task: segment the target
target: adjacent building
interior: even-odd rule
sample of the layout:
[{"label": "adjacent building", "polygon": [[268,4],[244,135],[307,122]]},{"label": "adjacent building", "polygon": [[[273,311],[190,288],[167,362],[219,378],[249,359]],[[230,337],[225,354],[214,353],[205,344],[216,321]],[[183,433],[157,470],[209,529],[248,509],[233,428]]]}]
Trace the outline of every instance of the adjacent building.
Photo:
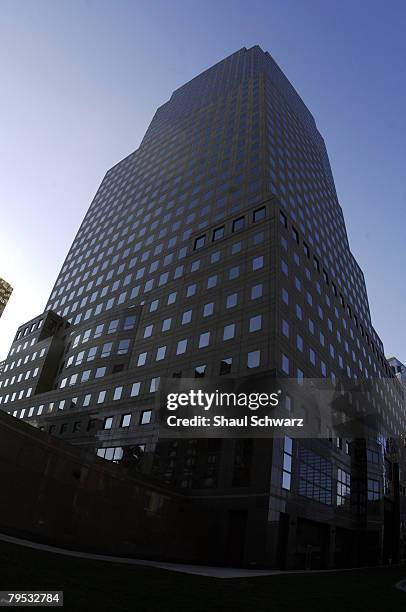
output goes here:
[{"label": "adjacent building", "polygon": [[3,314],[4,310],[13,290],[12,286],[0,277],[0,316]]},{"label": "adjacent building", "polygon": [[[372,325],[363,273],[352,254],[325,146],[311,113],[270,55],[257,47],[241,49],[177,89],[155,115],[138,149],[107,172],[72,244],[43,313],[19,327],[0,378],[0,407],[8,413],[67,441],[90,449],[107,460],[128,463],[205,507],[210,526],[188,560],[270,567],[335,567],[397,557],[397,460],[391,439],[404,431],[405,413],[400,387],[384,355],[383,345]],[[156,410],[160,379],[175,377],[244,377],[260,373],[293,378],[325,378],[338,385],[344,379],[356,386],[366,381],[385,385],[382,429],[360,440],[333,438],[313,440],[273,439],[160,440]]]}]

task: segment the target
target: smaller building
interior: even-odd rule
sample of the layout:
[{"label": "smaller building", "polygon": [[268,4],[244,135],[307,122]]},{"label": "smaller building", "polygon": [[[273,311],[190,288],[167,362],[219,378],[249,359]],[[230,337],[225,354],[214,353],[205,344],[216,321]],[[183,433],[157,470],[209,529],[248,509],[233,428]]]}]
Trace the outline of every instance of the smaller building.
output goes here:
[{"label": "smaller building", "polygon": [[12,286],[0,277],[0,316],[2,315],[4,310],[13,290]]},{"label": "smaller building", "polygon": [[405,390],[406,390],[406,366],[399,360],[395,357],[391,357],[387,360],[393,372],[401,383]]}]

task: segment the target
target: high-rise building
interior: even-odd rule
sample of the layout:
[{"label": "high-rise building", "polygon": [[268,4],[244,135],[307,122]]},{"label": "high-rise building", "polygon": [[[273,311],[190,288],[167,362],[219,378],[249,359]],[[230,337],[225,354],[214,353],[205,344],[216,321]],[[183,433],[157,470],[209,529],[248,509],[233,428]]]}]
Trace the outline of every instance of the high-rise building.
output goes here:
[{"label": "high-rise building", "polygon": [[12,286],[0,277],[0,316],[3,314],[4,310],[13,290]]},{"label": "high-rise building", "polygon": [[406,390],[406,366],[400,361],[395,357],[391,357],[387,360],[390,367],[391,367],[393,372]]},{"label": "high-rise building", "polygon": [[143,470],[200,500],[211,517],[211,525],[194,557],[198,560],[280,567],[322,567],[382,559],[391,550],[385,525],[393,507],[381,473],[388,446],[384,436],[399,435],[404,423],[404,409],[397,394],[387,393],[383,400],[390,416],[390,426],[372,439],[268,440],[160,440],[155,398],[162,377],[244,377],[256,373],[303,378],[361,381],[394,378],[372,324],[363,274],[351,252],[324,142],[308,109],[270,55],[256,46],[236,52],[176,90],[168,102],[158,109],[138,149],[107,172],[74,240],[42,315],[19,327],[1,376],[0,408],[70,442],[92,448],[103,458],[115,461],[144,454]]}]

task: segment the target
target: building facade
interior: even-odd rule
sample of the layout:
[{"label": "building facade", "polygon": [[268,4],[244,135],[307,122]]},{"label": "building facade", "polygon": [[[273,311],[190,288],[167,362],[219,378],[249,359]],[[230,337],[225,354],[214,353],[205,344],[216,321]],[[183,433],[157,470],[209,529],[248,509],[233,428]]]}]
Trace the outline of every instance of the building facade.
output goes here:
[{"label": "building facade", "polygon": [[[196,551],[194,561],[277,567],[330,567],[394,557],[396,499],[390,489],[385,463],[395,463],[388,440],[404,431],[405,413],[400,393],[384,355],[382,343],[372,325],[363,274],[351,252],[325,146],[309,110],[270,55],[255,47],[238,51],[174,91],[169,101],[158,109],[138,149],[107,172],[67,255],[43,314],[19,327],[0,378],[0,407],[12,415],[113,461],[134,461],[150,477],[209,505],[212,510],[210,534]],[[156,410],[160,379],[176,377],[242,377],[262,373],[293,378],[326,378],[336,385],[341,380],[387,384],[383,399],[384,422],[380,431],[362,440],[336,438],[297,441],[289,438],[269,440],[160,440]]]},{"label": "building facade", "polygon": [[13,290],[12,286],[0,277],[0,316],[3,314],[4,310]]}]

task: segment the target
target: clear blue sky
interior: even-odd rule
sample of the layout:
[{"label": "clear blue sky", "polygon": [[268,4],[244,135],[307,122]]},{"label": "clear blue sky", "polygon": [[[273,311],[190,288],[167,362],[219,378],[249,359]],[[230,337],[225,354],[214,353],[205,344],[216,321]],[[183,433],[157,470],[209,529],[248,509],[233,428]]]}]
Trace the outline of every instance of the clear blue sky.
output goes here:
[{"label": "clear blue sky", "polygon": [[173,90],[203,70],[238,49],[258,44],[273,55],[311,110],[326,142],[340,200],[343,208],[353,252],[365,273],[373,321],[384,342],[387,354],[395,354],[406,362],[405,302],[406,184],[405,144],[406,138],[406,1],[375,2],[371,0],[215,0],[132,0],[0,0],[1,147],[0,152],[0,274],[15,286],[14,294],[0,322],[0,358],[5,356],[17,326],[42,311],[68,249],[105,171],[137,147],[156,108],[167,100]]}]

